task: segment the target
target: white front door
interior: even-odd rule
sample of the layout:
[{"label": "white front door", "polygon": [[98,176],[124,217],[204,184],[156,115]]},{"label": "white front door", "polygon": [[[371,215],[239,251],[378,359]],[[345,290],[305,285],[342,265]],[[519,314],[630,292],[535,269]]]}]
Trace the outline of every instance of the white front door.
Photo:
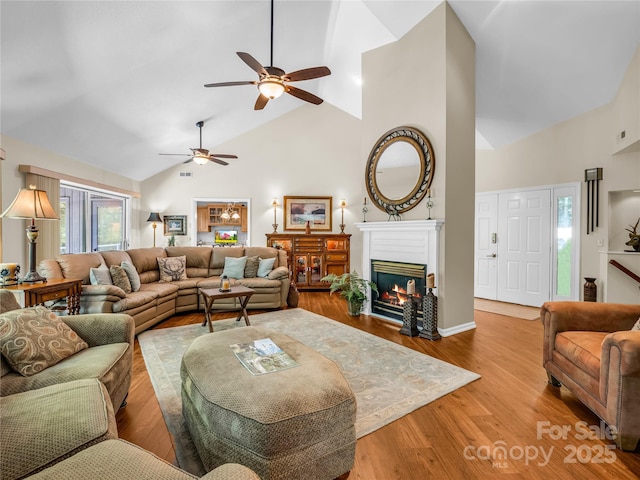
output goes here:
[{"label": "white front door", "polygon": [[475,246],[474,293],[475,297],[497,300],[497,250],[498,194],[488,194],[484,195],[478,194],[476,198],[475,215]]},{"label": "white front door", "polygon": [[548,188],[539,190],[527,191],[500,194],[498,199],[500,216],[498,228],[498,286],[497,299],[502,301],[539,307],[550,298],[550,226],[551,192]]}]

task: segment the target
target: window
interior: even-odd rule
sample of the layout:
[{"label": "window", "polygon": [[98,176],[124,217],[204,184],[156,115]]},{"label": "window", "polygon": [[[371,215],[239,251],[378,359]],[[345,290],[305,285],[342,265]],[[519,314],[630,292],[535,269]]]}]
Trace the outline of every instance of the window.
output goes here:
[{"label": "window", "polygon": [[75,253],[121,249],[126,248],[128,235],[128,223],[130,203],[129,197],[125,196],[86,188],[61,182],[60,193],[60,253]]},{"label": "window", "polygon": [[553,300],[578,300],[578,270],[577,257],[579,236],[578,231],[578,225],[577,186],[567,186],[553,189],[554,205],[554,221],[555,225],[553,255],[554,262],[553,295]]}]

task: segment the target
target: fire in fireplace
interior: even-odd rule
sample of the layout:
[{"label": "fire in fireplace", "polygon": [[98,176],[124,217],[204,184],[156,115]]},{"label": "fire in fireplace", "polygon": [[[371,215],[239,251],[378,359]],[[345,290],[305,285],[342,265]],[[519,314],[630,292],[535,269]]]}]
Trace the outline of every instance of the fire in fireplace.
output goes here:
[{"label": "fire in fireplace", "polygon": [[371,260],[371,280],[377,285],[379,294],[372,302],[372,314],[377,314],[402,321],[402,304],[408,300],[407,288],[409,280],[415,280],[415,291],[413,298],[418,304],[418,316],[422,316],[422,300],[425,294],[427,265],[379,260]]}]

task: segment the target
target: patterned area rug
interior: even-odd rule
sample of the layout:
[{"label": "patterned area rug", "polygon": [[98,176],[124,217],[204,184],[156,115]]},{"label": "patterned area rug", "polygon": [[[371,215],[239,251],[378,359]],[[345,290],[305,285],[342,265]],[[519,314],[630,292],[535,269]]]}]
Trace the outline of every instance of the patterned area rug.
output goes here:
[{"label": "patterned area rug", "polygon": [[[359,330],[302,309],[290,309],[250,316],[250,324],[289,335],[334,361],[341,370],[354,392],[357,402],[356,433],[359,438],[479,378],[479,375]],[[180,366],[182,356],[189,344],[200,335],[208,334],[208,328],[198,324],[171,328],[145,331],[138,336],[143,356],[168,428],[173,437],[179,466],[196,475],[202,475],[204,471],[182,416]],[[214,322],[214,331],[243,327],[245,323],[227,319]]]},{"label": "patterned area rug", "polygon": [[536,320],[540,318],[540,307],[523,306],[523,305],[509,303],[484,299],[478,298],[474,298],[474,309],[502,315],[514,317],[527,320]]}]

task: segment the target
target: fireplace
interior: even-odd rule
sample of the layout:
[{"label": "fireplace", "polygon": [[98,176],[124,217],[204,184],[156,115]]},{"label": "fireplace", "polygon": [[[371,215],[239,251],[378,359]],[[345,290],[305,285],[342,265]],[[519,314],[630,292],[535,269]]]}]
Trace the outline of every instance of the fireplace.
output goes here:
[{"label": "fireplace", "polygon": [[427,270],[427,265],[421,264],[371,259],[370,279],[378,286],[378,296],[371,299],[371,313],[402,321],[403,305],[408,298],[407,285],[410,280],[415,281],[415,293],[413,297],[418,305],[418,317],[422,317],[422,299],[425,293]]}]

